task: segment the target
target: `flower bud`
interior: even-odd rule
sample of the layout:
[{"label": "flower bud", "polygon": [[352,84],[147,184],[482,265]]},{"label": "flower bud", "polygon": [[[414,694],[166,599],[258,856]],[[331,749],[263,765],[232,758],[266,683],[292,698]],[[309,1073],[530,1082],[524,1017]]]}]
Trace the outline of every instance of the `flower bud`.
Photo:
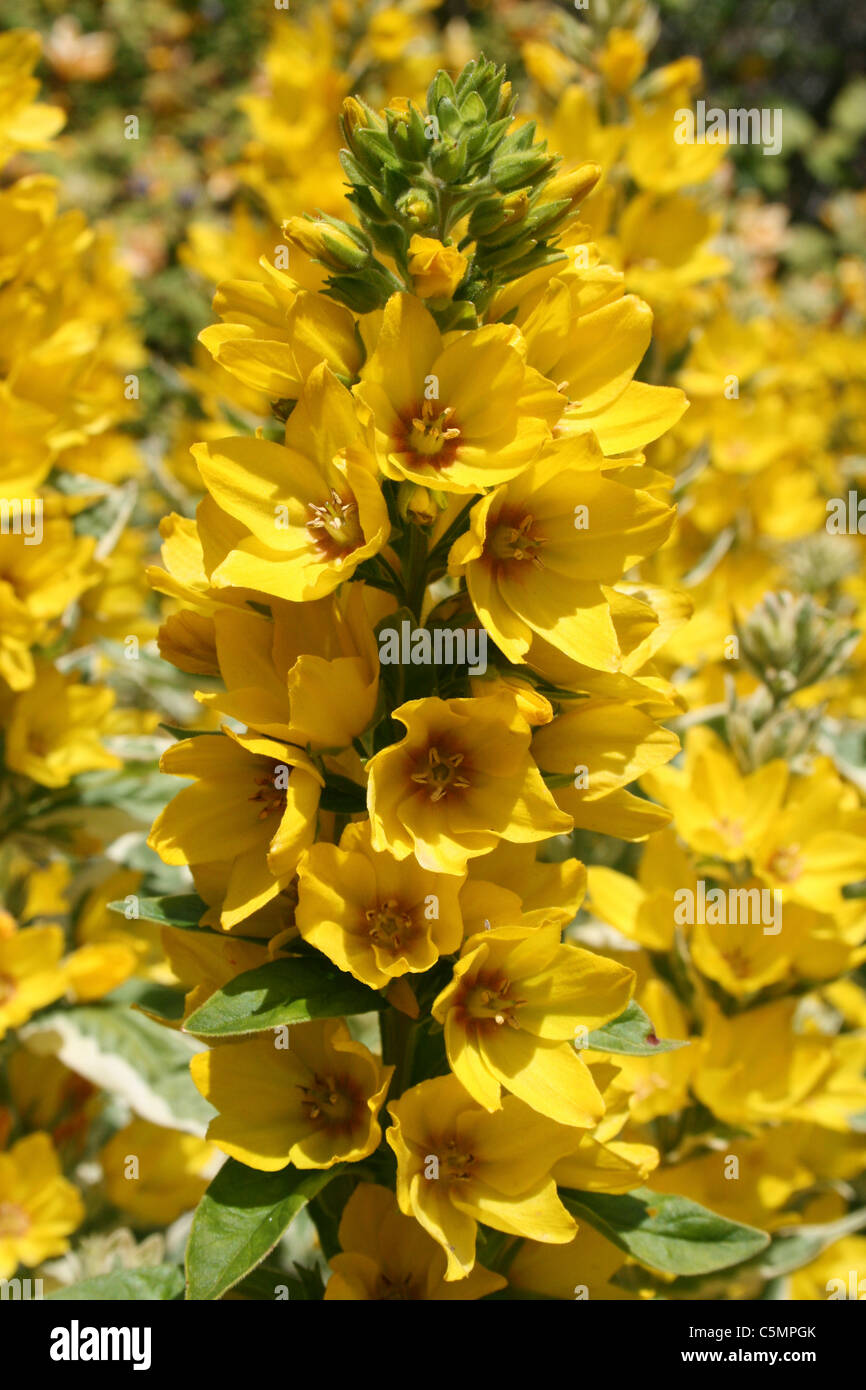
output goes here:
[{"label": "flower bud", "polygon": [[408,266],[417,295],[423,299],[451,297],[464,278],[469,260],[454,247],[445,246],[438,239],[425,237],[416,234],[410,240]]},{"label": "flower bud", "polygon": [[528,183],[553,167],[555,160],[544,149],[531,149],[519,150],[497,156],[491,165],[490,174],[491,181],[495,187],[503,191],[514,189],[521,184]]},{"label": "flower bud", "polygon": [[458,140],[445,136],[435,145],[430,158],[431,167],[438,177],[447,181],[453,181],[460,177],[465,168],[467,159],[467,148],[465,138]]},{"label": "flower bud", "polygon": [[567,199],[573,208],[578,206],[597,184],[602,172],[600,165],[592,162],[585,162],[570,172],[557,175],[545,185],[541,198],[544,203]]},{"label": "flower bud", "polygon": [[429,226],[434,219],[436,211],[433,200],[429,191],[422,187],[411,189],[400,198],[395,206],[400,217],[412,222],[419,228]]},{"label": "flower bud", "polygon": [[647,52],[640,39],[631,31],[615,27],[609,31],[604,48],[599,57],[599,68],[609,90],[617,95],[627,92],[645,69],[647,58]]},{"label": "flower bud", "polygon": [[371,253],[362,236],[344,224],[298,217],[292,217],[283,223],[282,230],[288,241],[314,259],[337,271],[362,269],[369,261]]},{"label": "flower bud", "polygon": [[405,480],[399,485],[397,495],[397,505],[399,514],[404,521],[420,526],[431,526],[437,518],[440,508],[428,488]]}]

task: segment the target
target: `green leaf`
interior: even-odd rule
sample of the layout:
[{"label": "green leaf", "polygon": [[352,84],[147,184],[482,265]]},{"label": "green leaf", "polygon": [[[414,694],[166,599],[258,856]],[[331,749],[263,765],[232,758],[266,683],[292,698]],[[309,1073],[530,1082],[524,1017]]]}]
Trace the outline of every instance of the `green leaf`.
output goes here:
[{"label": "green leaf", "polygon": [[607,1239],[651,1269],[675,1275],[698,1275],[729,1267],[751,1258],[769,1245],[769,1235],[754,1228],[728,1220],[689,1200],[676,1195],[655,1193],[643,1187],[623,1196],[560,1190],[563,1205],[577,1218],[589,1222]]},{"label": "green leaf", "polygon": [[326,782],[320,797],[320,808],[325,811],[352,814],[366,810],[366,792],[364,788],[347,777],[328,772],[326,776]]},{"label": "green leaf", "polygon": [[600,1028],[590,1032],[586,1046],[596,1051],[622,1055],[649,1056],[678,1049],[689,1045],[688,1040],[657,1040],[650,1018],[633,1000],[620,1016]]},{"label": "green leaf", "polygon": [[133,978],[114,989],[106,998],[104,1002],[128,1004],[131,1008],[136,1009],[148,1016],[164,1023],[175,1024],[179,1023],[183,1017],[185,999],[184,990],[146,980]]},{"label": "green leaf", "polygon": [[180,741],[185,741],[189,739],[205,736],[221,736],[221,730],[213,730],[187,729],[166,723],[160,722],[159,727]]},{"label": "green leaf", "polygon": [[21,1030],[22,1038],[44,1038],[60,1061],[99,1087],[122,1097],[137,1115],[158,1125],[202,1136],[214,1111],[195,1088],[189,1070],[190,1059],[199,1048],[180,1031],[169,1029],[122,1002],[106,1001],[96,1004],[49,1010],[39,1014]]},{"label": "green leaf", "polygon": [[183,1271],[177,1266],[164,1264],[150,1268],[127,1270],[116,1270],[112,1273],[87,1279],[68,1287],[63,1287],[45,1296],[47,1301],[66,1301],[73,1300],[96,1301],[171,1301],[182,1297],[184,1289]]},{"label": "green leaf", "polygon": [[387,1006],[384,997],[338,969],[323,957],[292,957],[271,962],[240,974],[215,993],[189,1017],[185,1026],[187,1032],[206,1038],[243,1035],[320,1018],[331,1018],[379,1011]]},{"label": "green leaf", "polygon": [[[208,909],[207,904],[196,894],[178,894],[154,898],[137,898],[137,916],[126,920],[145,920],[155,922],[165,926],[188,927],[197,927],[200,919]],[[113,901],[108,904],[109,909],[126,916],[127,901]]]},{"label": "green leaf", "polygon": [[230,1158],[216,1176],[196,1209],[187,1249],[187,1299],[197,1301],[217,1300],[259,1265],[272,1251],[300,1210],[343,1170],[342,1164],[327,1170],[304,1171],[290,1168],[274,1173],[259,1172]]},{"label": "green leaf", "polygon": [[863,1229],[866,1224],[866,1206],[847,1213],[842,1217],[828,1223],[806,1224],[796,1228],[785,1228],[774,1234],[771,1244],[758,1262],[762,1274],[768,1278],[790,1273],[817,1258],[823,1251],[839,1240]]}]

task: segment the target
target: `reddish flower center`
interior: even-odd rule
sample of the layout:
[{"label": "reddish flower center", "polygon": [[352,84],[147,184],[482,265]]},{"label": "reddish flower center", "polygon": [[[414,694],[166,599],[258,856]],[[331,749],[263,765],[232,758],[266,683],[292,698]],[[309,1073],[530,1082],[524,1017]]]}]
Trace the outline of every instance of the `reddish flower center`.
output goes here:
[{"label": "reddish flower center", "polygon": [[538,533],[536,521],[531,514],[508,516],[502,512],[493,528],[488,534],[485,546],[485,556],[496,563],[497,567],[528,562],[538,569],[545,568],[539,552],[547,539]]},{"label": "reddish flower center", "polygon": [[511,982],[500,972],[480,972],[476,977],[465,980],[456,1002],[460,1020],[464,1026],[473,1030],[493,1031],[504,1026],[509,1026],[517,1030],[520,1026],[514,1011],[524,1000],[515,997]]},{"label": "reddish flower center", "polygon": [[348,1133],[356,1126],[364,1105],[364,1099],[357,1085],[350,1077],[315,1074],[310,1085],[299,1087],[304,1096],[302,1107],[307,1118],[318,1128],[324,1128],[337,1133]]},{"label": "reddish flower center", "polygon": [[430,789],[430,801],[438,802],[451,792],[462,790],[470,786],[470,782],[459,770],[464,761],[463,752],[441,753],[435,745],[428,749],[426,761],[411,775],[413,781]]},{"label": "reddish flower center", "polygon": [[310,518],[305,527],[321,556],[326,559],[333,559],[356,549],[364,543],[364,539],[358,515],[358,509],[354,499],[343,498],[335,488],[331,488],[329,498],[326,502],[318,504],[309,503],[307,508]]},{"label": "reddish flower center", "polygon": [[415,925],[411,913],[402,909],[397,900],[390,898],[375,907],[368,909],[365,913],[370,941],[377,946],[395,952],[399,951],[411,938],[415,933]]},{"label": "reddish flower center", "polygon": [[[275,765],[274,772],[254,778],[254,782],[258,790],[247,800],[262,803],[257,818],[263,820],[278,813],[282,818],[286,805],[286,788],[276,785],[276,780],[280,770]],[[287,780],[285,771],[282,776]]]},{"label": "reddish flower center", "polygon": [[459,446],[461,431],[454,417],[453,407],[441,409],[438,402],[425,400],[419,408],[414,408],[402,419],[400,432],[393,442],[395,451],[411,455],[416,466],[431,466],[437,469],[445,468],[453,462]]}]

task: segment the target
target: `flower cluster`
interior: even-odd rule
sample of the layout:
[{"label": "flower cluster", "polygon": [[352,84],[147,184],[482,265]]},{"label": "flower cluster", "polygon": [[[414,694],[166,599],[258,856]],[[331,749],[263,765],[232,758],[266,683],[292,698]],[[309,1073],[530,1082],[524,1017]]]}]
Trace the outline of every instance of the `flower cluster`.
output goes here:
[{"label": "flower cluster", "polygon": [[[583,1195],[638,1190],[660,1162],[655,1145],[620,1138],[647,1053],[679,1053],[632,998],[639,977],[629,964],[562,935],[582,902],[587,874],[578,859],[544,852],[545,841],[566,848],[575,829],[640,843],[669,823],[670,811],[635,792],[638,778],[659,775],[680,745],[662,723],[683,707],[653,658],[689,610],[677,593],[640,583],[635,569],[665,543],[675,519],[668,484],[641,452],[680,418],[687,402],[679,389],[634,380],[651,340],[652,313],[588,237],[578,209],[602,175],[595,162],[566,173],[530,124],[515,124],[503,72],[483,60],[432,81],[425,106],[403,101],[378,112],[355,97],[344,103],[345,166],[358,219],[290,218],[283,229],[296,257],[311,258],[329,273],[320,290],[271,265],[267,281],[227,281],[216,293],[221,320],[202,339],[224,370],[269,395],[280,427],[199,443],[193,451],[206,492],[193,521],[169,518],[156,586],[182,602],[160,632],[161,651],[184,670],[220,679],[198,698],[230,721],[178,743],[163,756],[163,769],[189,781],[157,819],[149,842],[167,864],[188,867],[201,900],[198,932],[165,928],[167,956],[188,987],[184,1029],[211,1045],[193,1060],[194,1082],[216,1111],[208,1136],[235,1162],[216,1179],[222,1205],[230,1205],[238,1168],[281,1173],[294,1185],[316,1168],[349,1183],[329,1297],[385,1297],[395,1278],[414,1291],[455,1284],[458,1296],[481,1297],[530,1269],[534,1246],[556,1245],[583,1259],[575,1212]],[[206,1217],[188,1253],[192,1286]]]}]

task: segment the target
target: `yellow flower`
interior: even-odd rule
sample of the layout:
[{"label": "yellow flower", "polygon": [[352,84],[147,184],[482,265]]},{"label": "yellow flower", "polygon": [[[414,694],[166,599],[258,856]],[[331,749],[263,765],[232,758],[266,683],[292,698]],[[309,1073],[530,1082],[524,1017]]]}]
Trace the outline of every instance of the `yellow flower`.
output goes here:
[{"label": "yellow flower", "polygon": [[373,473],[372,441],[348,393],[323,363],[311,373],[300,401],[287,422],[285,446],[257,438],[241,437],[197,445],[193,451],[212,503],[199,509],[199,525],[210,582],[216,588],[236,585],[297,602],[324,597],[352,575],[359,563],[383,548],[390,531],[387,509]]},{"label": "yellow flower", "polygon": [[498,320],[506,317],[520,330],[528,364],[558,386],[564,411],[554,423],[557,436],[594,433],[605,455],[619,455],[639,450],[674,426],[688,406],[682,390],[634,381],[635,373],[651,341],[653,316],[649,306],[635,295],[626,294],[623,274],[598,261],[597,249],[581,245],[571,249],[568,264],[557,263],[507,286],[495,297],[490,314]]},{"label": "yellow flower", "polygon": [[630,100],[632,120],[627,132],[626,157],[629,173],[640,186],[663,194],[703,182],[713,175],[726,155],[726,142],[714,144],[703,142],[680,143],[675,136],[683,127],[679,112],[691,108],[691,94],[687,85],[674,85],[644,101]]},{"label": "yellow flower", "polygon": [[180,792],[157,817],[147,842],[166,863],[185,865],[210,862],[221,855],[232,863],[221,915],[221,925],[228,929],[277,896],[293,877],[301,852],[314,838],[316,813],[323,780],[306,754],[297,748],[254,735],[240,736],[227,728],[219,735],[204,735],[179,742],[162,755],[162,771],[195,779],[194,784]]},{"label": "yellow flower", "polygon": [[842,779],[829,758],[815,759],[810,776],[793,779],[781,812],[763,821],[763,832],[754,850],[754,866],[757,874],[782,894],[784,902],[798,903],[824,913],[843,913],[847,905],[842,895],[843,887],[866,878],[866,817],[855,789]]},{"label": "yellow flower", "polygon": [[122,765],[121,759],[105,750],[101,742],[101,734],[107,733],[106,722],[115,702],[115,692],[107,687],[80,683],[73,674],[65,675],[52,666],[37,667],[37,684],[18,695],[13,702],[6,733],[5,761],[8,767],[47,787],[64,787],[79,773],[101,769],[119,769]]},{"label": "yellow flower", "polygon": [[503,1087],[533,1109],[565,1125],[591,1127],[604,1114],[604,1103],[591,1075],[575,1048],[581,1029],[591,1031],[623,1013],[634,989],[634,973],[607,958],[562,942],[558,925],[529,928],[502,926],[480,933],[466,942],[452,980],[433,1002],[432,1013],[444,1026],[449,1065],[475,1100],[491,1112],[501,1108]]},{"label": "yellow flower", "polygon": [[132,957],[130,969],[138,976],[163,984],[174,984],[174,977],[166,963],[159,925],[131,915],[135,903],[126,902],[129,916],[110,910],[108,905],[111,901],[135,898],[139,894],[143,875],[140,871],[116,869],[88,893],[76,908],[76,940],[81,947],[112,945],[120,947]]},{"label": "yellow flower", "polygon": [[202,704],[212,707],[270,737],[317,749],[343,749],[365,730],[374,715],[379,687],[379,663],[372,623],[388,601],[383,592],[369,589],[360,581],[344,587],[337,595],[296,605],[274,600],[271,620],[248,609],[227,605],[213,614],[212,625],[215,657],[227,691],[196,694]]},{"label": "yellow flower", "polygon": [[620,653],[605,586],[616,584],[627,570],[663,543],[673,522],[675,512],[646,493],[607,479],[599,470],[604,460],[592,436],[556,441],[522,475],[487,494],[470,512],[470,530],[454,544],[448,561],[452,573],[465,575],[474,608],[499,647],[512,662],[524,660],[535,632],[572,659],[610,672],[620,665]]},{"label": "yellow flower", "polygon": [[789,776],[787,766],[782,760],[775,760],[745,776],[741,773],[734,757],[717,736],[704,727],[689,730],[686,739],[683,767],[658,769],[643,775],[642,786],[673,812],[678,833],[693,851],[734,864],[741,863],[754,853],[762,837],[777,818],[784,798]]},{"label": "yellow flower", "polygon": [[336,376],[352,381],[362,361],[351,312],[324,296],[299,287],[292,278],[274,267],[264,255],[259,262],[266,275],[260,281],[231,280],[220,283],[212,305],[224,322],[206,327],[198,337],[216,363],[245,385],[273,401],[299,398],[309,374],[324,361]]},{"label": "yellow flower", "polygon": [[50,1258],[64,1254],[68,1248],[68,1237],[84,1219],[84,1204],[76,1187],[62,1176],[60,1165],[49,1135],[35,1132],[21,1139],[7,1151],[0,1153],[0,1280],[12,1277],[20,1263],[31,1268]]},{"label": "yellow flower", "polygon": [[626,786],[651,768],[669,761],[679,749],[677,736],[626,702],[589,698],[572,707],[535,733],[532,751],[538,766],[562,779],[553,787],[557,804],[571,815],[576,826],[631,840],[641,840],[666,825],[670,819],[669,813],[628,791]]},{"label": "yellow flower", "polygon": [[792,1116],[832,1069],[832,1055],[824,1038],[794,1032],[794,1015],[797,999],[780,1000],[729,1018],[708,1002],[702,1041],[703,1059],[692,1086],[697,1097],[725,1123],[747,1127]]},{"label": "yellow flower", "polygon": [[215,1147],[197,1136],[163,1128],[142,1119],[134,1119],[126,1127],[115,1133],[100,1153],[105,1193],[109,1201],[140,1224],[166,1226],[197,1205],[207,1186],[207,1172],[218,1156]]},{"label": "yellow flower", "polygon": [[586,874],[591,911],[603,921],[612,925],[626,937],[648,950],[667,951],[673,947],[675,932],[676,893],[684,887],[696,891],[697,873],[672,828],[659,830],[648,840],[635,877],[600,866],[591,866]]},{"label": "yellow flower", "polygon": [[614,27],[607,34],[604,47],[598,58],[599,68],[609,89],[616,94],[622,94],[630,88],[641,74],[647,62],[647,52],[637,35],[630,30]]},{"label": "yellow flower", "polygon": [[790,1274],[789,1295],[792,1300],[855,1299],[862,1302],[866,1296],[866,1239],[861,1235],[851,1235],[834,1242],[816,1258]]},{"label": "yellow flower", "polygon": [[506,1279],[477,1264],[465,1279],[449,1283],[445,1281],[446,1259],[442,1250],[413,1219],[400,1213],[395,1195],[389,1189],[362,1182],[357,1186],[344,1207],[339,1228],[340,1252],[330,1259],[332,1275],[325,1287],[325,1301],[469,1300],[480,1298],[505,1286]]},{"label": "yellow flower", "polygon": [[493,696],[481,699],[421,699],[408,702],[393,712],[408,732],[401,741],[383,749],[369,761],[368,807],[372,826],[372,846],[403,860],[412,853],[425,869],[448,874],[464,874],[468,860],[495,848],[501,839],[519,843],[538,841],[571,828],[571,818],[558,810],[529,753],[530,728],[508,696]]},{"label": "yellow flower", "polygon": [[62,108],[34,103],[40,83],[31,75],[40,58],[42,45],[39,34],[31,30],[15,29],[0,36],[0,89],[2,96],[0,107],[0,168],[18,150],[44,148],[65,124],[66,117]]},{"label": "yellow flower", "polygon": [[550,1171],[551,1164],[575,1146],[575,1132],[537,1114],[514,1097],[505,1097],[501,1110],[491,1115],[475,1103],[454,1075],[425,1081],[407,1091],[389,1107],[394,1123],[385,1136],[397,1156],[397,1197],[401,1212],[414,1217],[447,1254],[446,1281],[464,1279],[474,1268],[477,1222],[511,1234],[557,1245],[571,1240],[577,1225],[559,1201]]},{"label": "yellow flower", "polygon": [[[191,932],[166,928],[162,932],[165,954],[176,976],[187,989],[184,1004],[184,1020],[188,1017],[216,991],[240,974],[265,964],[271,959],[266,941],[259,944],[245,940],[239,940],[228,934],[221,938],[210,932]],[[249,927],[246,919],[242,925],[245,932]]]},{"label": "yellow flower", "polygon": [[365,317],[360,326],[368,345],[368,356],[353,394],[373,414],[380,467],[389,479],[407,479],[438,490],[466,494],[517,475],[539,451],[565,404],[553,386],[525,364],[521,334],[507,325],[493,324],[468,332],[443,335],[420,300],[405,294],[394,294],[381,313]]},{"label": "yellow flower", "polygon": [[554,1249],[534,1241],[523,1241],[509,1267],[509,1285],[516,1290],[539,1294],[555,1299],[572,1301],[578,1298],[607,1301],[635,1299],[636,1295],[610,1281],[628,1260],[624,1252],[589,1225],[583,1225],[569,1243]]},{"label": "yellow flower", "polygon": [[[468,909],[474,913],[478,923],[466,935],[471,935],[480,930],[490,913],[483,910],[493,894],[510,906],[517,904],[525,922],[540,925],[546,922],[555,922],[564,927],[574,920],[584,898],[587,875],[585,867],[577,858],[556,863],[540,861],[536,856],[536,847],[530,844],[521,845],[504,842],[488,854],[470,861],[468,867],[469,878],[461,891],[461,906],[466,920]],[[505,918],[495,925],[509,925]]]},{"label": "yellow flower", "polygon": [[84,945],[69,955],[64,964],[71,1002],[86,1002],[101,998],[135,974],[138,956],[131,944],[118,941]]},{"label": "yellow flower", "polygon": [[4,527],[2,539],[3,554],[0,575],[0,675],[15,691],[29,688],[35,679],[35,666],[29,648],[38,644],[47,645],[57,630],[55,626],[72,603],[99,579],[98,573],[93,567],[94,540],[75,536],[67,517],[51,517],[41,521],[38,508],[43,506],[41,499],[29,499],[22,514],[22,531],[9,534]]},{"label": "yellow flower", "polygon": [[294,918],[301,935],[340,967],[378,990],[408,972],[424,972],[432,967],[440,955],[458,950],[463,936],[463,923],[458,900],[459,881],[452,876],[430,873],[411,858],[400,862],[391,855],[371,849],[369,823],[347,825],[338,847],[318,842],[303,854],[298,871],[298,903]]},{"label": "yellow flower", "polygon": [[447,298],[452,296],[463,279],[469,263],[468,258],[453,247],[445,246],[438,239],[414,234],[410,240],[408,266],[416,294],[422,299]]},{"label": "yellow flower", "polygon": [[365,1046],[353,1040],[343,1021],[325,1020],[296,1025],[289,1032],[289,1046],[279,1048],[280,1037],[271,1032],[195,1055],[190,1064],[194,1082],[204,1097],[220,1112],[208,1127],[208,1137],[224,1152],[251,1167],[264,1171],[277,1171],[291,1164],[298,1168],[328,1168],[339,1162],[360,1160],[377,1149],[382,1137],[377,1117],[392,1074]]},{"label": "yellow flower", "polygon": [[64,946],[64,935],[61,926],[31,926],[22,930],[0,935],[0,1037],[4,1036],[8,1029],[18,1027],[29,1019],[33,1013],[58,999],[66,990],[66,978],[61,962]]}]

